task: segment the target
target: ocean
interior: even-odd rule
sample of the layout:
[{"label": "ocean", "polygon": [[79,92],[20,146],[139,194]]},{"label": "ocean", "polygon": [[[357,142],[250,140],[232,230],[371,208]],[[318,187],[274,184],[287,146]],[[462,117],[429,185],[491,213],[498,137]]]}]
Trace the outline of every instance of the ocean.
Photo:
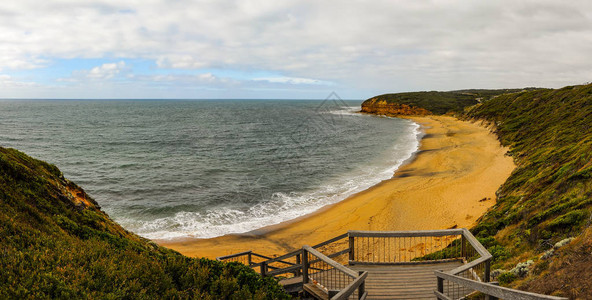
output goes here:
[{"label": "ocean", "polygon": [[66,177],[84,188],[114,220],[129,230],[150,239],[207,238],[233,233],[243,233],[299,217],[341,200],[391,177],[399,166],[417,151],[421,134],[419,125],[407,120],[358,114],[361,101],[346,101],[329,99],[324,101],[294,100],[0,100],[0,146],[14,148],[59,167]]}]

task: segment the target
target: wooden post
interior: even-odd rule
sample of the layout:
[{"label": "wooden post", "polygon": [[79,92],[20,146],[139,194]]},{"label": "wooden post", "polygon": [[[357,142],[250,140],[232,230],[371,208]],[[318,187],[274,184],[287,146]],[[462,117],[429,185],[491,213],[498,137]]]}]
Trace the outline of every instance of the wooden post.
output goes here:
[{"label": "wooden post", "polygon": [[249,252],[248,255],[248,266],[251,266],[252,264],[252,252]]},{"label": "wooden post", "polygon": [[[444,287],[443,283],[444,279],[440,277],[437,277],[437,288],[438,292],[443,293],[444,293]],[[442,271],[441,269],[440,271]]]},{"label": "wooden post", "polygon": [[484,277],[484,282],[490,282],[490,269],[491,259],[490,259],[486,261],[485,260]]},{"label": "wooden post", "polygon": [[463,236],[465,235],[461,235],[461,257],[466,258],[466,243],[467,241],[465,237]]},{"label": "wooden post", "polygon": [[[358,299],[362,299],[362,297],[365,292],[365,279],[360,285],[358,288]],[[365,271],[359,271],[359,275],[361,276],[364,272]]]},{"label": "wooden post", "polygon": [[308,265],[308,254],[307,252],[303,247],[302,252],[302,268],[303,284],[307,284],[309,282]]},{"label": "wooden post", "polygon": [[355,246],[354,241],[354,237],[350,236],[349,237],[349,260],[350,262],[354,261],[354,248]]},{"label": "wooden post", "polygon": [[[296,264],[301,264],[301,254],[297,254],[296,257]],[[300,276],[302,272],[302,266],[301,268],[296,270],[296,272],[295,276]]]},{"label": "wooden post", "polygon": [[265,261],[263,261],[260,266],[260,271],[261,275],[265,277],[267,272],[267,262]]}]

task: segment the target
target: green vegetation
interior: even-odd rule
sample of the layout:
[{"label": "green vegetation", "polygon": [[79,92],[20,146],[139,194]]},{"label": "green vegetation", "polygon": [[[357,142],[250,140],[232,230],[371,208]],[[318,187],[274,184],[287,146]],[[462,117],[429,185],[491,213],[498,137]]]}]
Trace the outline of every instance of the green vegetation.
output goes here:
[{"label": "green vegetation", "polygon": [[[503,284],[509,284],[537,292],[578,298],[590,294],[592,275],[589,269],[592,264],[592,165],[592,84],[577,86],[569,86],[561,89],[487,90],[470,90],[450,92],[429,92],[390,94],[378,96],[367,101],[378,99],[393,103],[411,105],[438,113],[456,112],[457,116],[466,120],[485,121],[493,125],[502,144],[511,148],[508,154],[514,158],[517,168],[497,192],[497,203],[478,223],[471,231],[493,255],[493,268],[512,269],[520,260],[531,259],[535,261],[529,276],[523,279],[511,272],[504,272],[496,279]],[[569,247],[556,251],[556,255],[546,258],[541,254],[566,237],[576,237]],[[450,255],[456,246],[453,242],[448,248],[420,259]]]},{"label": "green vegetation", "polygon": [[567,87],[557,90],[541,90],[503,95],[474,107],[467,111],[466,118],[487,120],[495,124],[501,143],[510,147],[510,153],[514,158],[518,167],[499,190],[497,204],[481,221],[474,231],[478,236],[489,236],[497,234],[506,227],[509,231],[504,233],[515,247],[534,247],[538,250],[549,248],[553,243],[582,231],[592,210],[592,85],[581,86]]},{"label": "green vegetation", "polygon": [[512,93],[521,91],[524,89],[510,89],[488,90],[473,89],[471,90],[464,90],[444,92],[434,91],[414,92],[387,94],[377,96],[365,101],[366,104],[370,101],[385,101],[388,103],[405,104],[414,107],[418,107],[426,109],[431,112],[437,114],[444,114],[450,112],[462,112],[465,107],[471,106],[477,104],[481,101],[488,100],[505,93]]},{"label": "green vegetation", "polygon": [[[516,262],[511,258],[524,253],[534,253],[534,258],[564,238],[579,235],[591,225],[592,217],[592,84],[581,86],[571,86],[555,90],[537,90],[503,95],[477,105],[467,110],[464,115],[465,119],[485,120],[495,125],[496,131],[502,144],[510,147],[509,155],[513,156],[517,168],[497,192],[498,196],[497,203],[480,221],[472,231],[477,237],[485,238],[494,236],[512,255],[505,259],[501,259],[501,263],[507,262],[506,267]],[[565,286],[556,285],[555,291],[539,287],[533,289],[548,292],[555,292],[562,295],[572,295],[574,291],[581,290],[586,291],[588,287],[571,285],[572,291],[563,290]],[[542,261],[534,269],[534,277],[549,271],[549,261]],[[570,265],[565,264],[560,267],[551,268],[555,274],[569,274]],[[515,278],[507,277],[499,278],[499,282],[512,282]],[[566,254],[562,261],[571,261],[570,254]],[[581,244],[590,243],[586,240],[577,239]],[[553,276],[542,274],[551,282]]]},{"label": "green vegetation", "polygon": [[32,158],[16,150],[0,148],[0,271],[0,299],[14,298],[18,299],[27,298],[38,299],[51,298],[74,299],[94,298],[107,299],[152,299],[156,298],[179,299],[282,299],[289,298],[274,279],[261,277],[248,267],[235,263],[228,264],[210,260],[189,258],[128,232],[112,221],[83,190],[63,177],[57,167]]},{"label": "green vegetation", "polygon": [[506,285],[512,282],[518,278],[519,277],[515,274],[511,272],[505,272],[501,274],[497,277],[497,279],[501,285]]}]

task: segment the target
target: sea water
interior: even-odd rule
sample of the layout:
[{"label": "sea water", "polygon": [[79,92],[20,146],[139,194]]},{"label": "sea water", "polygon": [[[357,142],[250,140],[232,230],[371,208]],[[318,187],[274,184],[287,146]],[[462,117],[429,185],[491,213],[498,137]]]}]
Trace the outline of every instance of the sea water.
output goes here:
[{"label": "sea water", "polygon": [[419,125],[407,120],[358,114],[361,101],[248,100],[0,100],[0,146],[14,148],[58,166],[65,176],[85,189],[113,219],[129,230],[150,239],[207,238],[233,233],[243,233],[299,217],[341,200],[393,176],[396,169],[418,149],[420,134]]}]

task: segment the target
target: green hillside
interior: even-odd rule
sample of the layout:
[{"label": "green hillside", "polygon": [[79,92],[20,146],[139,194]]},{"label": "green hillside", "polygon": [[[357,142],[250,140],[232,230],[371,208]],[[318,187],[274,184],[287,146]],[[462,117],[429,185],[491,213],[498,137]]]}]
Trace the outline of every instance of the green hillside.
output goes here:
[{"label": "green hillside", "polygon": [[465,107],[471,106],[477,104],[481,101],[485,101],[505,93],[510,93],[522,91],[524,89],[500,89],[494,90],[473,89],[469,90],[463,90],[443,92],[437,91],[412,92],[385,94],[374,97],[365,101],[365,103],[384,101],[388,103],[401,104],[423,108],[435,114],[444,114],[450,112],[462,112]]},{"label": "green hillside", "polygon": [[[502,95],[468,109],[463,118],[475,120],[485,120],[495,125],[496,131],[502,144],[510,147],[510,153],[518,167],[499,190],[497,204],[483,217],[472,231],[480,238],[494,237],[505,247],[505,258],[497,267],[508,268],[522,260],[534,259],[534,266],[530,276],[514,283],[539,292],[559,294],[572,297],[581,297],[582,293],[590,295],[592,290],[592,276],[589,271],[571,279],[576,263],[586,261],[575,258],[583,251],[592,252],[591,234],[581,234],[589,230],[592,220],[592,85],[566,87],[556,90],[539,90]],[[550,249],[558,242],[569,237],[577,237],[570,247],[560,251],[550,259],[539,258],[541,254]],[[592,265],[592,257],[587,263],[578,266],[589,269]],[[574,263],[562,265],[566,260]],[[507,278],[508,282],[520,278]],[[532,282],[544,282],[538,285]]]},{"label": "green hillside", "polygon": [[46,299],[50,298],[69,299],[159,299],[278,299],[289,298],[273,278],[263,278],[246,266],[235,263],[227,264],[205,259],[188,258],[174,251],[160,247],[149,241],[128,232],[112,221],[83,190],[63,177],[60,171],[54,166],[32,158],[16,150],[0,148],[0,299]]}]

